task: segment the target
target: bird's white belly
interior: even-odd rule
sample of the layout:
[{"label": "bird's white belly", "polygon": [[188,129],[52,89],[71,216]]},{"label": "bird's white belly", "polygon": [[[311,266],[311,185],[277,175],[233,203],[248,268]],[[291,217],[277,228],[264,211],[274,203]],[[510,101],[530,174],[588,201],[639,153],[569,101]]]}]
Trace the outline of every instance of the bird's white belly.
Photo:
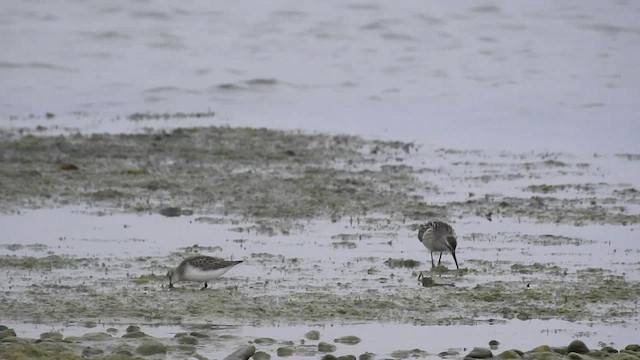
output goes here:
[{"label": "bird's white belly", "polygon": [[423,245],[433,252],[440,252],[449,251],[449,250],[444,243],[440,243],[433,240],[426,240],[422,241]]},{"label": "bird's white belly", "polygon": [[228,271],[230,267],[204,271],[198,268],[191,266],[187,266],[185,269],[184,276],[180,277],[182,281],[189,281],[204,282],[215,279],[221,276]]}]

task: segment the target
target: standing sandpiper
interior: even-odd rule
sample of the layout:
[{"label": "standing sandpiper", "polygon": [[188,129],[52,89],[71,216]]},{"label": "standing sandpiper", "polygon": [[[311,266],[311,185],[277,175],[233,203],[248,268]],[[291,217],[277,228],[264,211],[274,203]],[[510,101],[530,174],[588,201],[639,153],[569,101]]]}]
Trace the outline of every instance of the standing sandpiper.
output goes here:
[{"label": "standing sandpiper", "polygon": [[207,288],[208,286],[207,282],[218,278],[236,265],[243,261],[232,261],[214,257],[200,255],[191,257],[184,260],[176,267],[169,270],[167,276],[169,279],[169,288],[173,288],[173,282],[187,281],[200,282],[204,282],[203,290]]},{"label": "standing sandpiper", "polygon": [[446,251],[451,253],[454,259],[457,269],[459,269],[455,253],[455,250],[457,246],[457,242],[455,233],[452,227],[444,222],[434,221],[420,225],[418,233],[418,240],[426,247],[427,247],[431,254],[432,267],[435,267],[433,256],[433,252],[440,252],[440,255],[438,265],[440,264],[442,253]]}]

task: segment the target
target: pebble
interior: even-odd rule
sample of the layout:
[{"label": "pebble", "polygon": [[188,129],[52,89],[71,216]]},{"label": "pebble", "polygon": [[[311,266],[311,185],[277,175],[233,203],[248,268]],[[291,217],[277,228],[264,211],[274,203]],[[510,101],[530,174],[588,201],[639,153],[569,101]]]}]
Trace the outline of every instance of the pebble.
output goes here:
[{"label": "pebble", "polygon": [[585,354],[589,353],[589,349],[586,345],[585,343],[580,340],[573,340],[569,345],[566,352],[571,353]]},{"label": "pebble", "polygon": [[177,338],[177,341],[179,344],[196,345],[198,344],[198,340],[196,337],[189,335],[184,335]]},{"label": "pebble", "polygon": [[295,350],[291,347],[286,346],[284,347],[279,347],[276,351],[277,355],[281,357],[287,357],[293,355],[294,351]]},{"label": "pebble", "polygon": [[137,330],[129,332],[127,332],[121,336],[123,337],[121,338],[140,338],[147,337],[149,336],[145,333],[141,331]]},{"label": "pebble", "polygon": [[162,343],[156,340],[149,339],[144,341],[141,345],[136,348],[136,353],[147,356],[151,355],[160,354],[166,354],[167,350],[166,346]]},{"label": "pebble", "polygon": [[638,344],[630,344],[626,346],[624,350],[636,352],[640,352],[640,345]]},{"label": "pebble", "polygon": [[241,347],[235,351],[224,358],[223,360],[247,360],[249,359],[254,355],[256,350],[255,346],[251,345],[246,345]]},{"label": "pebble", "polygon": [[324,342],[320,342],[317,347],[319,352],[328,353],[336,351],[337,347],[335,345]]},{"label": "pebble", "polygon": [[511,349],[503,352],[497,355],[496,358],[501,359],[507,360],[510,359],[517,359],[522,358],[523,353],[516,351],[518,350]]},{"label": "pebble", "polygon": [[271,359],[271,355],[263,351],[256,351],[252,357],[253,360],[269,360]]},{"label": "pebble", "polygon": [[309,340],[319,340],[320,336],[320,332],[317,330],[311,330],[304,334],[304,337]]},{"label": "pebble", "polygon": [[361,340],[360,338],[356,336],[351,335],[349,336],[344,336],[334,339],[334,342],[344,344],[354,345],[357,344],[361,342]]},{"label": "pebble", "polygon": [[490,349],[482,347],[475,347],[465,356],[465,358],[482,359],[493,358],[493,355]]}]

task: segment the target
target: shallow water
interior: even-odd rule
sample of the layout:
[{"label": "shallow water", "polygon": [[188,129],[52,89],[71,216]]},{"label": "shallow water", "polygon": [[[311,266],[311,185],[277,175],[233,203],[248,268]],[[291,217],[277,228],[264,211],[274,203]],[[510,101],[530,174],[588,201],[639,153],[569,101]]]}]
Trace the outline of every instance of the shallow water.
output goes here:
[{"label": "shallow water", "polygon": [[[176,126],[176,121],[148,121],[132,122],[121,120],[134,112],[216,112],[217,116],[179,124],[228,124],[358,134],[370,137],[416,141],[430,146],[475,149],[543,149],[588,153],[640,152],[638,110],[640,58],[640,29],[637,22],[638,3],[619,1],[607,5],[599,1],[522,3],[495,0],[482,5],[469,1],[426,5],[419,1],[392,4],[381,2],[304,1],[251,4],[246,2],[177,4],[164,0],[152,0],[121,4],[79,3],[67,0],[53,4],[30,1],[11,1],[0,4],[0,125],[79,129],[84,132],[141,130],[145,127]],[[46,111],[56,116],[46,119]]]}]

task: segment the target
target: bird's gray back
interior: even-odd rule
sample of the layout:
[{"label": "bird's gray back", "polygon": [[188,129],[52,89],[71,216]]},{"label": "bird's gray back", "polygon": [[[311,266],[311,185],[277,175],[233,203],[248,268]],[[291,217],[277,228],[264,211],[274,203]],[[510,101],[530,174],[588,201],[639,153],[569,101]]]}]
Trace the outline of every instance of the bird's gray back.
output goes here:
[{"label": "bird's gray back", "polygon": [[451,236],[455,237],[455,233],[452,227],[446,223],[438,221],[432,221],[427,223],[419,225],[418,240],[422,242],[423,240],[423,236],[425,232],[429,231],[435,235],[433,236]]},{"label": "bird's gray back", "polygon": [[220,258],[200,255],[185,259],[180,265],[181,268],[187,265],[190,265],[205,271],[210,270],[215,270],[219,269],[233,266],[238,264],[243,261],[237,261],[227,260]]}]

